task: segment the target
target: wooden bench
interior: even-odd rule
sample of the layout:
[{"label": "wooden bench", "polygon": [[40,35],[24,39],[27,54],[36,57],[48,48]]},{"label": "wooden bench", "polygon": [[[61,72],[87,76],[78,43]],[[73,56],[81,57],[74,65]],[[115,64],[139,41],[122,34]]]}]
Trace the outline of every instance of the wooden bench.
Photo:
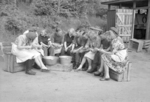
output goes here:
[{"label": "wooden bench", "polygon": [[141,52],[143,48],[144,42],[144,40],[132,39],[130,39],[130,43],[131,47],[137,49],[137,52]]},{"label": "wooden bench", "polygon": [[24,66],[23,63],[18,63],[20,64],[16,63],[16,58],[11,52],[11,43],[1,43],[1,48],[2,46],[1,50],[3,53],[3,55],[5,66],[3,69],[5,71],[13,73],[17,72],[22,71],[24,70]]},{"label": "wooden bench", "polygon": [[126,66],[125,70],[126,69],[124,72],[120,73],[116,72],[110,68],[109,75],[110,73],[110,78],[115,80],[119,82],[124,81],[130,81],[130,72],[131,62],[127,61]]}]

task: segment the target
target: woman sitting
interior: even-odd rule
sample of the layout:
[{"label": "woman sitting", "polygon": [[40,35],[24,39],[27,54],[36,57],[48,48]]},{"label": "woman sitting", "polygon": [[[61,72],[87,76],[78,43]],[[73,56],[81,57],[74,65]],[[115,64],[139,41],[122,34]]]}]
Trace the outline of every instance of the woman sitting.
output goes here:
[{"label": "woman sitting", "polygon": [[50,50],[51,43],[50,38],[47,34],[46,31],[46,29],[41,29],[43,30],[39,30],[37,39],[35,39],[36,41],[34,42],[38,45],[41,45],[43,50],[44,50],[44,55],[47,56]]},{"label": "woman sitting", "polygon": [[12,43],[12,52],[16,57],[17,63],[22,63],[24,62],[26,66],[25,72],[27,73],[25,74],[33,75],[37,74],[36,73],[32,71],[31,70],[34,60],[35,60],[36,64],[41,68],[41,71],[49,71],[45,65],[43,64],[41,56],[42,53],[41,52],[36,50],[37,49],[41,49],[41,46],[37,46],[34,44],[33,43],[33,42],[37,36],[38,35],[34,32],[27,32],[23,34],[18,36],[16,39],[15,43]]},{"label": "woman sitting", "polygon": [[58,54],[56,55],[60,55],[63,44],[63,33],[61,29],[57,29],[53,36],[51,37],[52,45],[51,47],[50,45],[50,55],[54,56],[54,55]]},{"label": "woman sitting", "polygon": [[87,42],[87,37],[84,31],[82,30],[78,30],[76,34],[75,41],[75,47],[73,51],[72,52],[73,54],[72,55],[73,69],[79,68],[78,67],[80,64],[82,60],[83,56],[85,52],[86,51],[83,51],[84,48]]},{"label": "woman sitting", "polygon": [[89,37],[86,47],[87,46],[86,48],[88,51],[84,56],[80,65],[77,69],[77,71],[82,70],[83,65],[84,65],[87,59],[88,62],[88,70],[86,71],[90,71],[92,67],[92,62],[94,58],[95,54],[96,53],[94,49],[95,45],[98,40],[96,39],[98,38],[97,33],[96,35],[94,31],[89,31],[89,35],[88,33]]},{"label": "woman sitting", "polygon": [[[104,53],[102,53],[98,51],[97,51],[94,58],[92,65],[93,71],[97,71],[93,73],[95,74],[93,75],[98,76],[103,76],[103,73],[99,73],[99,71],[98,71],[100,67],[101,63],[101,55]],[[106,33],[109,33],[109,31],[108,31],[104,33],[99,35],[101,40],[101,44],[100,48],[105,49],[103,50],[109,51],[110,50],[110,46],[111,42],[110,35]]]},{"label": "woman sitting", "polygon": [[62,48],[61,55],[71,55],[72,52],[75,46],[74,42],[75,44],[74,40],[75,32],[74,28],[71,28],[68,33],[64,36],[64,43]]},{"label": "woman sitting", "polygon": [[110,68],[115,71],[118,72],[122,72],[124,70],[121,63],[122,63],[126,60],[127,54],[127,49],[126,51],[125,46],[123,40],[120,38],[116,28],[114,27],[112,27],[108,34],[110,34],[110,36],[112,39],[111,44],[111,48],[110,52],[106,51],[103,49],[96,49],[99,51],[103,53],[101,60],[101,65],[99,71],[100,74],[104,69],[104,77],[100,79],[101,81],[108,80],[110,79],[109,72],[109,68]]}]

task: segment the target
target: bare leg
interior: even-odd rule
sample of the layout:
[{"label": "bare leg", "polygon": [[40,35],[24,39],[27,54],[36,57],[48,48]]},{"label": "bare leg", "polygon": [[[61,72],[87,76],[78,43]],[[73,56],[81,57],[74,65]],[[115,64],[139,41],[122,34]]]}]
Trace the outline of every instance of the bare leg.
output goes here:
[{"label": "bare leg", "polygon": [[39,56],[35,58],[35,61],[38,66],[42,69],[47,69],[47,68],[43,63],[41,59],[41,56]]},{"label": "bare leg", "polygon": [[104,72],[105,76],[104,77],[105,79],[109,79],[110,78],[109,73],[109,68],[106,64],[105,62],[104,65]]},{"label": "bare leg", "polygon": [[78,70],[82,69],[83,66],[86,61],[86,57],[83,57],[82,61],[78,68],[76,69]]},{"label": "bare leg", "polygon": [[101,63],[100,67],[98,71],[101,72],[103,71],[104,67],[104,62],[102,58],[101,59]]},{"label": "bare leg", "polygon": [[101,59],[100,69],[99,67],[98,71],[94,72],[94,75],[97,76],[101,75],[101,73],[104,69],[104,62],[102,58]]},{"label": "bare leg", "polygon": [[89,66],[88,65],[88,70],[86,71],[89,71],[92,67],[91,66],[92,60],[88,58],[87,58]]}]

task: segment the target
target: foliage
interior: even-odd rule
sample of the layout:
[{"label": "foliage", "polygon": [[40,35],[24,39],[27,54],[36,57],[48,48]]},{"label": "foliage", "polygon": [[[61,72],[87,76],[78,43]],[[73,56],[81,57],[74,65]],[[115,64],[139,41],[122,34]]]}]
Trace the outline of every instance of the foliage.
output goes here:
[{"label": "foliage", "polygon": [[34,0],[32,3],[32,7],[34,11],[34,14],[37,15],[43,16],[46,15],[54,15],[56,11],[56,8],[54,2],[51,1],[53,0]]},{"label": "foliage", "polygon": [[[80,26],[99,26],[104,29],[106,28],[106,19],[102,19],[107,17],[106,16],[107,10],[101,7],[100,2],[100,0],[16,0],[17,1],[15,5],[15,2],[0,5],[0,19],[3,19],[3,23],[1,25],[4,29],[7,34],[12,34],[15,35],[19,34],[23,31],[32,27],[33,26],[44,28],[46,27],[47,28],[53,30],[57,24],[58,20],[60,22],[59,25],[62,29],[67,31],[70,27],[78,28]],[[91,17],[95,17],[93,20],[89,19]],[[24,9],[23,6],[26,6]],[[2,27],[0,29],[1,30]]]},{"label": "foliage", "polygon": [[22,29],[25,29],[27,25],[26,19],[26,15],[23,13],[17,8],[13,5],[5,5],[2,10],[1,12],[1,16],[3,14],[5,14],[6,17],[5,18],[6,20],[4,21],[6,21],[4,25],[5,25],[5,29],[11,32],[13,33],[11,34],[17,34],[22,31],[24,30]]}]

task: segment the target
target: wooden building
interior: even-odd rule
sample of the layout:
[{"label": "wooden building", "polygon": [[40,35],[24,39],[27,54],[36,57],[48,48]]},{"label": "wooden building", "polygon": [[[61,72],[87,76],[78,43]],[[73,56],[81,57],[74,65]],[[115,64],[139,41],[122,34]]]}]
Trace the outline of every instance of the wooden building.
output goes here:
[{"label": "wooden building", "polygon": [[[110,1],[102,2],[102,4],[107,5],[108,5],[108,29],[113,26],[116,26],[116,24],[114,23],[118,22],[114,20],[116,20],[115,16],[113,12],[114,12],[114,8],[115,6],[115,10],[120,9],[127,9],[132,10],[132,22],[131,27],[132,25],[131,30],[131,38],[146,40],[149,40],[150,38],[150,0],[108,0]],[[143,10],[147,11],[145,13],[141,13],[139,12]],[[137,22],[137,18],[139,21],[139,17],[140,18],[142,23]],[[128,12],[127,10],[128,14],[130,11]]]}]

